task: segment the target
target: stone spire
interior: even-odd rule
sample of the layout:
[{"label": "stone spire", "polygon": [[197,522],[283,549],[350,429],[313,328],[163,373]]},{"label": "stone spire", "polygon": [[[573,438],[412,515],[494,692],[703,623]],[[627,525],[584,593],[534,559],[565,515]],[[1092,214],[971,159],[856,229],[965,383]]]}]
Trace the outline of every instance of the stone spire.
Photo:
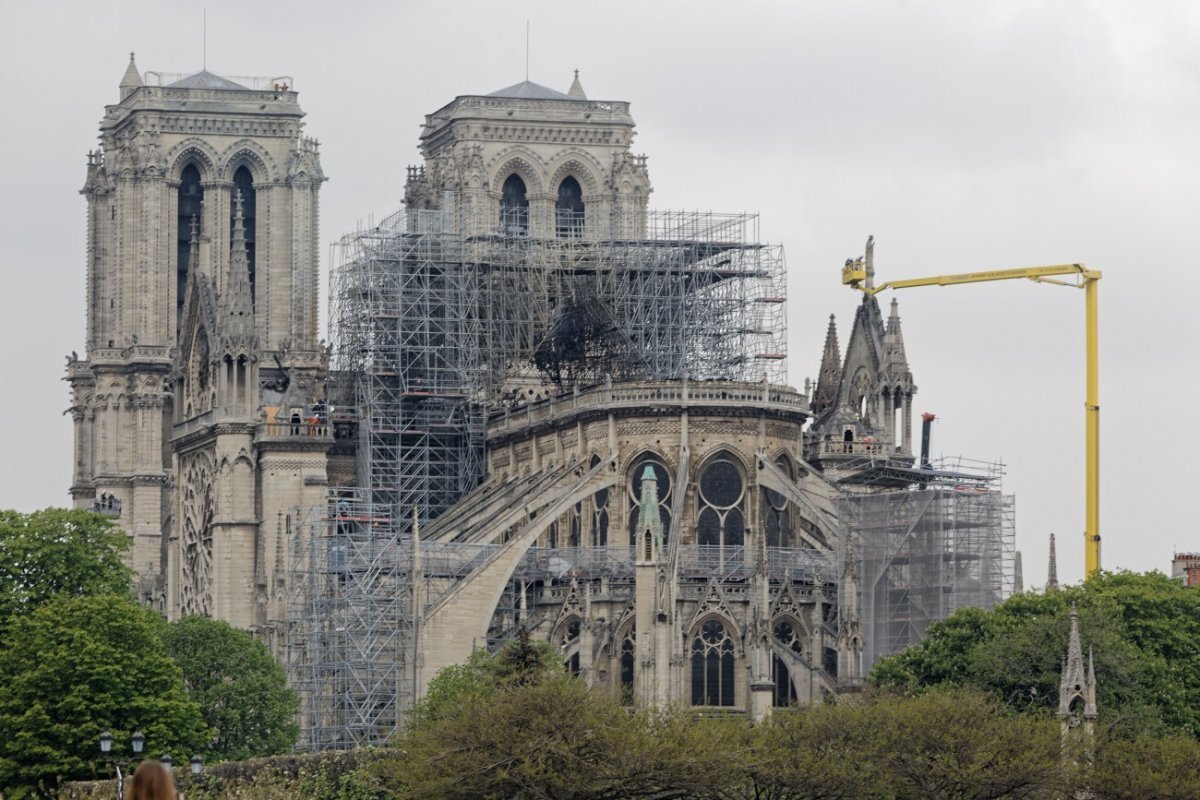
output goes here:
[{"label": "stone spire", "polygon": [[248,315],[252,310],[252,303],[249,276],[249,264],[244,222],[243,198],[240,190],[236,190],[234,200],[234,216],[228,278],[225,289],[227,307],[230,314],[239,316]]},{"label": "stone spire", "polygon": [[821,364],[815,391],[811,400],[811,409],[814,416],[819,415],[836,404],[837,393],[840,384],[842,367],[835,316],[831,314],[829,320]]},{"label": "stone spire", "polygon": [[1070,629],[1068,650],[1061,677],[1058,715],[1065,731],[1084,722],[1089,732],[1091,721],[1098,717],[1095,689],[1094,659],[1089,648],[1089,663],[1086,669],[1083,661],[1077,610],[1072,606],[1070,616]]},{"label": "stone spire", "polygon": [[647,464],[642,475],[637,527],[638,535],[638,560],[649,562],[656,562],[662,559],[663,530],[659,507],[657,480],[653,467]]},{"label": "stone spire", "polygon": [[223,333],[233,349],[254,350],[253,335],[254,329],[252,300],[249,275],[249,264],[244,222],[243,200],[240,190],[236,190],[234,196],[234,213],[228,272],[225,284],[220,295],[220,311],[225,320]]},{"label": "stone spire", "polygon": [[891,301],[889,318],[886,324],[884,340],[885,344],[885,360],[888,366],[906,371],[907,361],[901,326],[901,320],[898,310],[898,301],[894,296]]},{"label": "stone spire", "polygon": [[193,214],[191,218],[190,227],[189,250],[187,269],[189,277],[195,273],[198,273],[200,256],[199,255],[199,246],[200,242],[199,231],[199,219],[197,215]]},{"label": "stone spire", "polygon": [[577,68],[574,72],[574,80],[568,92],[568,96],[573,99],[580,100],[587,100],[586,94],[579,80],[579,71]]},{"label": "stone spire", "polygon": [[1024,593],[1023,574],[1023,560],[1021,551],[1018,550],[1014,552],[1014,585],[1013,594],[1018,595]]},{"label": "stone spire", "polygon": [[853,535],[847,534],[843,566],[841,576],[841,596],[839,600],[837,641],[838,661],[838,680],[848,686],[855,686],[861,679],[861,659],[863,644],[858,594],[859,588],[859,566]]},{"label": "stone spire", "polygon": [[130,51],[130,60],[119,85],[121,101],[125,99],[130,95],[138,88],[144,85],[134,59],[134,53]]},{"label": "stone spire", "polygon": [[1049,550],[1048,573],[1046,588],[1047,591],[1053,591],[1059,588],[1057,572],[1056,551],[1055,535],[1051,532],[1049,542]]}]

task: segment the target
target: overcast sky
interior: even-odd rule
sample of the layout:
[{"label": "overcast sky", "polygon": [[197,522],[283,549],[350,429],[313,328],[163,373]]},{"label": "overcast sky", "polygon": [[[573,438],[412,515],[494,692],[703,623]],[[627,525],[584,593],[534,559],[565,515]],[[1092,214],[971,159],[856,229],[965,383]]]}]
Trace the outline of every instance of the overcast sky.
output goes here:
[{"label": "overcast sky", "polygon": [[[788,265],[790,376],[796,385],[817,372],[828,314],[837,313],[844,346],[857,296],[839,284],[840,265],[875,234],[878,279],[1081,261],[1101,271],[1102,536],[1105,568],[1168,569],[1173,548],[1200,550],[1195,500],[1200,388],[1194,230],[1200,211],[1200,4],[1193,2],[745,2],[442,2],[268,3],[209,0],[207,66],[221,75],[292,75],[329,179],[322,192],[322,239],[326,244],[367,216],[397,209],[423,117],[458,95],[486,93],[524,79],[526,18],[531,21],[530,79],[565,92],[575,67],[590,98],[630,101],[639,132],[634,149],[648,155],[655,208],[759,212],[763,239],[784,244]],[[104,105],[113,102],[131,49],[141,71],[194,72],[202,65],[201,3],[107,1],[103,3],[6,3],[0,33],[0,149],[5,165],[0,186],[0,325],[7,388],[0,403],[0,506],[27,510],[68,503],[72,446],[63,356],[84,346],[85,200],[78,194]],[[920,390],[913,411],[938,413],[933,451],[1007,463],[1006,488],[1017,494],[1018,547],[1025,553],[1026,585],[1044,583],[1047,534],[1058,533],[1060,578],[1074,582],[1083,572],[1084,303],[1080,290],[1016,282],[898,292],[909,359]]]}]

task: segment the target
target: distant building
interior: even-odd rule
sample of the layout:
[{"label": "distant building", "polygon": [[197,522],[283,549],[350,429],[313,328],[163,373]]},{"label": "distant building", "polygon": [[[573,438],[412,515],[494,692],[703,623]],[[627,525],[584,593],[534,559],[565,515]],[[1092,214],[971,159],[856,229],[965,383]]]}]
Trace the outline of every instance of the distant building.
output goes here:
[{"label": "distant building", "polygon": [[1171,576],[1183,582],[1186,587],[1200,586],[1200,552],[1192,552],[1188,553],[1176,553],[1173,558]]}]

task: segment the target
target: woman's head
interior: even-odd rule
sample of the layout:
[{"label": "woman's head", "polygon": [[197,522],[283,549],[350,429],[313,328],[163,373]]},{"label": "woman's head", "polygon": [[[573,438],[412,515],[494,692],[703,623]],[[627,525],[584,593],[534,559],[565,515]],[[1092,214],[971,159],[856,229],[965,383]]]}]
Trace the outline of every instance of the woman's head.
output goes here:
[{"label": "woman's head", "polygon": [[137,768],[130,785],[128,800],[176,800],[176,791],[171,774],[160,762],[153,760],[145,760]]}]

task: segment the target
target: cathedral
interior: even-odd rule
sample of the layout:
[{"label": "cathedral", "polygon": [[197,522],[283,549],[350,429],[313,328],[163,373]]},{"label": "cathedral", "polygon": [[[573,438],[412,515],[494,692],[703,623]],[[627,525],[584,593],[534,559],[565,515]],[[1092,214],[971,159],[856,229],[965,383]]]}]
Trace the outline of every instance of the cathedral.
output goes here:
[{"label": "cathedral", "polygon": [[[426,117],[419,144],[424,162],[407,170],[403,211],[339,240],[330,282],[331,344],[317,339],[320,161],[290,77],[233,80],[206,72],[174,77],[138,72],[131,55],[117,102],[104,110],[99,151],[89,154],[86,357],[67,359],[75,437],[74,503],[111,516],[129,534],[142,597],[170,618],[204,613],[253,631],[270,644],[302,696],[303,746],[316,749],[382,741],[440,669],[526,629],[557,647],[568,670],[628,701],[708,706],[762,718],[772,706],[821,701],[858,686],[873,659],[919,636],[930,619],[947,614],[945,581],[978,589],[983,606],[1003,599],[1002,552],[948,554],[943,525],[923,525],[920,507],[996,505],[987,480],[918,463],[912,448],[913,383],[894,300],[886,317],[872,296],[858,304],[843,356],[832,316],[816,381],[801,390],[785,385],[785,268],[781,248],[760,242],[756,216],[652,212],[648,159],[630,149],[636,129],[628,102],[590,100],[577,74],[566,93],[527,81],[483,95],[462,95]],[[934,578],[878,557],[898,529],[937,556]],[[845,497],[893,497],[887,530],[849,525]],[[868,241],[863,267],[873,273],[873,243]]]}]

